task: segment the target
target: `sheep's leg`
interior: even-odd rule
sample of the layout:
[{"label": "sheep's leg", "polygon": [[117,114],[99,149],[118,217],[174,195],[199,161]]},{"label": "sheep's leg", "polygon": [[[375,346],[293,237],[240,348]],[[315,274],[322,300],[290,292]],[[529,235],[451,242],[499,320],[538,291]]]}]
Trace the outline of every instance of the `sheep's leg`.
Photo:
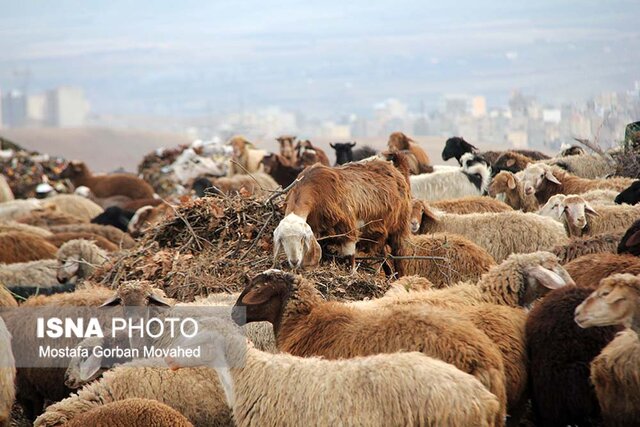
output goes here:
[{"label": "sheep's leg", "polygon": [[[402,243],[402,237],[397,234],[390,234],[387,239],[388,242],[391,249],[391,255],[399,255],[399,251],[401,247]],[[401,277],[405,275],[404,270],[404,265],[403,260],[395,259],[393,263],[394,268],[397,274],[397,277]]]}]

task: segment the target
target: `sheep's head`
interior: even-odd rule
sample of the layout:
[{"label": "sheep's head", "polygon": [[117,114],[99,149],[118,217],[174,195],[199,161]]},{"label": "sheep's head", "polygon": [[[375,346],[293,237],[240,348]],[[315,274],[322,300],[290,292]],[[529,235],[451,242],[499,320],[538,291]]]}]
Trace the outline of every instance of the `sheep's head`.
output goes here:
[{"label": "sheep's head", "polygon": [[319,263],[321,256],[321,249],[319,244],[316,239],[310,226],[306,223],[305,219],[293,213],[291,213],[281,220],[274,232],[274,264],[277,260],[281,247],[284,251],[291,268],[314,266]]},{"label": "sheep's head", "polygon": [[88,187],[84,186],[79,186],[74,190],[74,194],[90,199],[91,199],[93,195],[91,191]]},{"label": "sheep's head", "polygon": [[70,162],[60,174],[60,179],[73,179],[84,175],[88,173],[88,169],[84,162],[75,160]]},{"label": "sheep's head", "polygon": [[575,309],[575,320],[578,325],[583,328],[598,326],[622,325],[634,328],[637,333],[640,322],[640,283],[640,277],[630,274],[615,274],[602,280],[598,288],[582,303]]},{"label": "sheep's head", "polygon": [[141,307],[150,306],[167,307],[172,306],[172,302],[166,298],[166,296],[162,290],[153,287],[151,282],[143,280],[134,280],[121,283],[114,295],[102,304],[101,307],[121,306],[130,307]]},{"label": "sheep's head", "polygon": [[288,136],[284,135],[276,138],[280,145],[280,155],[286,158],[291,159],[295,159],[295,151],[293,143],[297,136]]},{"label": "sheep's head", "polygon": [[410,143],[414,141],[402,132],[393,132],[389,137],[388,143],[388,147],[390,150],[394,150],[398,151],[403,150],[408,150],[410,147]]},{"label": "sheep's head", "polygon": [[282,310],[286,301],[297,288],[301,280],[300,276],[275,269],[271,269],[263,272],[253,277],[238,298],[232,310],[232,316],[235,322],[239,325],[246,323],[257,321],[268,321],[275,325],[279,322]]},{"label": "sheep's head", "polygon": [[563,194],[558,194],[550,197],[546,204],[539,209],[538,214],[544,216],[550,217],[557,221],[562,222],[563,216],[565,212],[565,207],[563,203],[564,200],[567,196]]},{"label": "sheep's head", "polygon": [[157,224],[158,222],[164,218],[169,211],[167,205],[161,205],[155,206],[144,206],[138,209],[132,217],[128,224],[127,229],[129,233],[134,237],[138,237],[143,235]]},{"label": "sheep's head", "polygon": [[569,146],[567,147],[563,146],[561,151],[559,155],[561,157],[565,157],[577,155],[585,155],[585,151],[582,147],[574,145],[573,146]]},{"label": "sheep's head", "polygon": [[442,159],[446,161],[452,158],[455,158],[459,161],[461,157],[464,153],[470,152],[474,153],[478,151],[476,147],[466,141],[461,137],[453,137],[446,140],[445,147],[442,153]]},{"label": "sheep's head", "polygon": [[264,167],[264,171],[266,174],[270,174],[282,163],[281,161],[282,157],[280,155],[273,153],[268,153],[262,158],[261,162]]},{"label": "sheep's head", "polygon": [[427,202],[422,200],[415,199],[412,200],[410,220],[410,229],[413,234],[419,233],[423,227],[429,221],[434,221],[438,219],[428,206]]},{"label": "sheep's head", "polygon": [[496,197],[498,194],[510,192],[516,189],[518,184],[517,178],[513,173],[506,171],[501,171],[493,178],[491,183],[488,189],[488,194],[492,197]]},{"label": "sheep's head", "polygon": [[251,143],[242,136],[234,136],[229,140],[227,144],[231,146],[233,150],[233,157],[238,158],[242,157],[246,150],[251,147]]},{"label": "sheep's head", "polygon": [[353,161],[353,153],[352,149],[357,144],[354,142],[348,142],[344,143],[330,143],[330,147],[335,150],[336,160],[336,164],[341,165]]},{"label": "sheep's head", "polygon": [[64,243],[59,249],[57,253],[58,268],[57,275],[57,279],[59,283],[70,283],[75,282],[79,279],[83,279],[89,277],[95,270],[99,266],[108,260],[108,256],[106,252],[91,241],[83,239],[75,239]]},{"label": "sheep's head", "polygon": [[557,185],[561,185],[561,182],[554,176],[552,167],[542,164],[530,164],[525,168],[522,179],[523,187],[526,195],[532,195],[542,188],[543,184],[546,182],[552,183]]},{"label": "sheep's head", "polygon": [[569,274],[560,264],[557,257],[551,253],[542,251],[529,254],[518,254],[508,257],[516,260],[520,267],[520,271],[525,281],[524,288],[521,288],[519,297],[521,305],[526,306],[530,305],[537,299],[552,290],[569,285],[575,285],[575,283]]},{"label": "sheep's head", "polygon": [[515,173],[520,171],[524,166],[522,165],[527,165],[531,163],[531,159],[521,154],[515,152],[507,151],[499,156],[493,165],[493,169],[497,172],[505,170]]},{"label": "sheep's head", "polygon": [[624,253],[628,253],[636,256],[640,256],[640,220],[638,220],[633,223],[625,233],[620,242],[618,246],[617,252],[620,254]]},{"label": "sheep's head", "polygon": [[570,236],[581,236],[588,223],[587,220],[587,215],[592,215],[599,216],[598,212],[587,202],[580,196],[575,195],[571,195],[564,198],[562,202],[563,210]]},{"label": "sheep's head", "polygon": [[638,180],[633,182],[630,186],[618,194],[615,200],[615,204],[625,204],[634,205],[640,202],[640,180]]}]

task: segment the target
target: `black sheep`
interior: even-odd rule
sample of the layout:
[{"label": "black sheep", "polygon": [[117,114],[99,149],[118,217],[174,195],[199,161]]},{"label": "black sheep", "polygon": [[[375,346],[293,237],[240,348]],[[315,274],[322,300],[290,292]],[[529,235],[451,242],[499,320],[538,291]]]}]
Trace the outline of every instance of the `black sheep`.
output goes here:
[{"label": "black sheep", "polygon": [[574,425],[590,425],[600,417],[599,405],[589,378],[590,374],[590,363],[613,338],[620,328],[616,326],[582,329],[574,322],[574,312],[576,307],[589,296],[593,289],[567,286],[548,293],[544,299],[533,308],[528,317],[526,325],[526,332],[532,405],[536,424],[547,427]]},{"label": "black sheep", "polygon": [[336,165],[341,165],[349,162],[358,161],[373,156],[377,154],[376,150],[368,146],[364,146],[360,148],[353,150],[353,147],[357,144],[354,142],[347,142],[345,143],[330,143],[331,148],[335,149],[336,159]]},{"label": "black sheep", "polygon": [[454,158],[460,163],[461,156],[468,152],[474,153],[478,152],[478,148],[464,140],[462,137],[450,137],[445,143],[445,147],[442,153],[442,159],[446,161],[452,158]]},{"label": "black sheep", "polygon": [[128,223],[136,212],[125,210],[117,206],[109,207],[103,212],[91,220],[91,223],[103,225],[110,225],[115,227],[127,233],[128,227]]},{"label": "black sheep", "polygon": [[640,256],[640,220],[635,221],[625,233],[620,242],[617,249],[618,254],[627,253],[636,256]]},{"label": "black sheep", "polygon": [[640,180],[634,182],[627,188],[618,194],[615,200],[615,204],[621,204],[626,203],[624,204],[634,205],[640,202]]}]

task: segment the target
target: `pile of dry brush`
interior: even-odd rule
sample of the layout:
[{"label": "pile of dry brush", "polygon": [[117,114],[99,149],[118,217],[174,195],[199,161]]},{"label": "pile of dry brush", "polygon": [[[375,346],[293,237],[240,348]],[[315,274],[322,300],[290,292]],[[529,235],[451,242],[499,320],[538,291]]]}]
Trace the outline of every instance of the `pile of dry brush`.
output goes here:
[{"label": "pile of dry brush", "polygon": [[[96,272],[94,281],[113,287],[125,280],[144,279],[153,281],[171,297],[183,301],[192,301],[195,297],[222,292],[236,292],[242,290],[248,278],[273,266],[273,232],[283,216],[283,208],[280,202],[238,195],[226,197],[207,197],[188,202],[175,208],[174,215],[161,223],[134,248],[124,253]],[[318,268],[303,272],[305,276],[315,281],[320,291],[329,299],[354,300],[381,296],[389,286],[388,279],[374,269],[364,266],[353,274],[342,266],[325,264]]]}]

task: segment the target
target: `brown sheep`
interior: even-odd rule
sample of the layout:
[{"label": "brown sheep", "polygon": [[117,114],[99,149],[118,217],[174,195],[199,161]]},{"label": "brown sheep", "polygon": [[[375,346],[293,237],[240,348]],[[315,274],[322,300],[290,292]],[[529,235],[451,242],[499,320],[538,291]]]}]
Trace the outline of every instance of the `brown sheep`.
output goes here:
[{"label": "brown sheep", "polygon": [[297,136],[287,135],[282,135],[275,139],[279,142],[280,148],[280,156],[286,161],[288,165],[295,165],[297,161],[297,156],[296,151],[293,144]]},{"label": "brown sheep", "polygon": [[15,263],[39,260],[42,259],[55,259],[58,248],[43,238],[28,233],[16,232],[0,233],[0,263]]},{"label": "brown sheep", "polygon": [[238,194],[242,188],[250,194],[270,194],[270,191],[275,190],[278,186],[275,180],[268,174],[260,172],[255,172],[251,174],[237,175],[230,177],[222,177],[210,179],[211,184],[225,195],[232,194]]},{"label": "brown sheep", "polygon": [[228,143],[233,149],[233,153],[227,174],[230,177],[235,175],[239,175],[256,172],[262,172],[263,168],[261,161],[266,153],[266,151],[253,148],[253,144],[241,136],[235,136],[228,141]]},{"label": "brown sheep", "polygon": [[421,276],[427,278],[436,288],[445,287],[463,281],[478,281],[483,274],[489,271],[492,266],[496,265],[495,260],[483,249],[474,243],[457,234],[438,233],[434,234],[410,236],[405,241],[399,256],[418,256],[441,257],[445,260],[417,259],[401,259],[397,261],[403,265],[403,274]]},{"label": "brown sheep", "polygon": [[262,161],[265,173],[269,174],[279,185],[285,188],[293,182],[303,170],[303,167],[293,166],[282,156],[278,154],[268,153],[270,154],[265,155]]},{"label": "brown sheep", "polygon": [[549,251],[553,253],[557,256],[561,264],[565,264],[583,255],[599,253],[616,253],[619,244],[624,233],[606,233],[592,236],[572,238],[570,242],[564,245],[558,245]]},{"label": "brown sheep", "polygon": [[596,253],[582,256],[568,263],[564,266],[567,271],[574,280],[578,286],[594,288],[598,286],[601,280],[615,273],[623,273],[640,274],[640,258],[627,254]]},{"label": "brown sheep", "polygon": [[16,219],[17,222],[29,225],[46,228],[56,225],[64,225],[84,223],[88,223],[88,220],[59,211],[54,207],[39,210],[35,210]]},{"label": "brown sheep", "polygon": [[534,194],[540,205],[544,205],[550,197],[556,194],[580,194],[591,190],[602,189],[610,189],[621,191],[625,189],[635,181],[634,179],[618,177],[607,179],[591,179],[581,178],[571,174],[561,169],[544,164],[537,163],[530,165],[524,170],[522,180],[525,194],[530,195]]},{"label": "brown sheep", "polygon": [[413,199],[410,218],[411,224],[411,232],[417,233],[423,220],[423,216],[428,212],[430,206],[447,213],[463,214],[512,211],[513,209],[505,203],[498,200],[482,196],[471,196],[462,198],[436,201],[429,203],[421,200]]},{"label": "brown sheep", "polygon": [[407,150],[411,152],[417,161],[417,174],[425,173],[429,173],[433,171],[433,169],[430,165],[430,159],[424,150],[414,141],[401,132],[394,132],[389,136],[388,145],[388,149],[391,151],[400,151]]},{"label": "brown sheep", "polygon": [[69,179],[75,187],[84,186],[88,187],[95,196],[99,198],[105,198],[118,195],[126,196],[132,199],[138,199],[153,198],[154,194],[154,190],[148,183],[134,175],[122,173],[118,173],[105,175],[92,175],[85,163],[77,161],[73,161],[61,172],[60,177],[64,179]]},{"label": "brown sheep", "polygon": [[326,166],[330,166],[329,158],[323,150],[319,148],[314,146],[308,139],[304,141],[299,141],[296,145],[295,149],[297,153],[297,166],[301,167],[305,167],[310,166],[316,163],[320,163]]},{"label": "brown sheep", "polygon": [[312,283],[302,277],[276,270],[268,270],[252,278],[250,283],[240,295],[233,309],[233,317],[239,323],[259,321],[268,321],[273,324],[278,350],[302,357],[321,356],[330,359],[348,358],[401,351],[422,351],[425,355],[441,359],[476,377],[500,400],[504,414],[506,403],[504,367],[501,354],[496,345],[470,322],[444,310],[395,307],[374,310],[362,309],[343,303],[325,301]]},{"label": "brown sheep", "polygon": [[516,210],[521,210],[524,212],[536,212],[538,209],[538,202],[534,195],[526,195],[522,183],[513,173],[506,171],[501,171],[492,180],[488,190],[489,196],[496,197],[503,195],[505,203]]},{"label": "brown sheep", "polygon": [[630,274],[617,274],[601,281],[599,287],[575,310],[575,321],[580,327],[587,328],[597,326],[621,325],[628,328],[616,336],[591,363],[591,381],[594,387],[606,426],[628,426],[637,425],[640,414],[640,372],[638,368],[640,364],[640,278]]},{"label": "brown sheep", "polygon": [[134,239],[131,236],[115,227],[109,225],[91,224],[75,224],[71,225],[67,225],[53,226],[48,229],[54,233],[60,233],[75,232],[96,234],[104,237],[119,247],[126,249],[132,248],[136,243]]},{"label": "brown sheep", "polygon": [[118,250],[118,246],[104,237],[93,233],[83,232],[67,232],[63,233],[57,233],[45,239],[59,248],[63,244],[68,241],[78,239],[85,239],[94,242],[99,247],[110,252]]},{"label": "brown sheep", "polygon": [[530,163],[533,163],[533,159],[519,153],[511,151],[508,151],[501,154],[491,166],[495,174],[501,171],[508,171],[514,173],[524,170]]},{"label": "brown sheep", "polygon": [[[373,253],[383,253],[388,243],[393,253],[398,253],[404,239],[409,233],[409,219],[411,195],[406,176],[390,162],[376,160],[364,163],[351,163],[334,168],[317,164],[308,168],[301,174],[301,178],[287,194],[285,216],[274,232],[274,260],[282,247],[291,266],[312,265],[317,264],[319,257],[309,259],[307,255],[313,247],[316,252],[320,249],[317,238],[329,236],[340,246],[340,255],[348,257],[353,268],[355,264],[356,242],[365,238]],[[402,267],[398,264],[395,269],[402,276]],[[393,154],[400,163],[402,155]]]}]

